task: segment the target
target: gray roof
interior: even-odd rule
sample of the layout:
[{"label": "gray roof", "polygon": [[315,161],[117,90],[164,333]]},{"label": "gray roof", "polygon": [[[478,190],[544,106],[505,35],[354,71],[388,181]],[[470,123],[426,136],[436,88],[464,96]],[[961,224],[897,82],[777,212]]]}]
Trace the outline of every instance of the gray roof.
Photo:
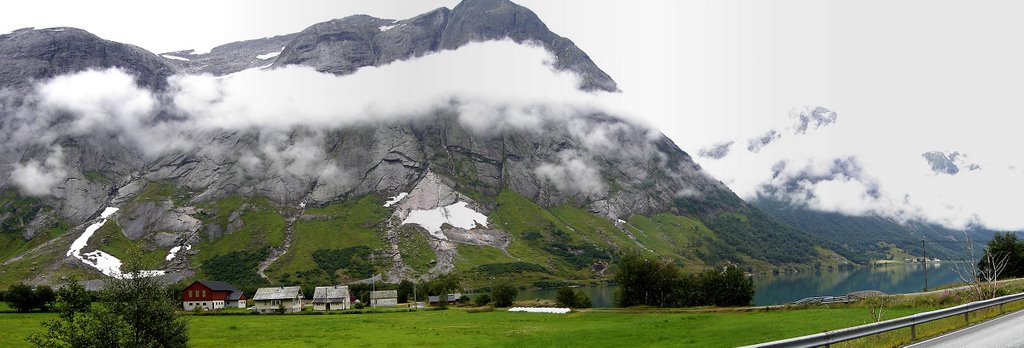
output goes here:
[{"label": "gray roof", "polygon": [[293,299],[300,296],[300,286],[293,286],[289,287],[277,287],[259,288],[252,299],[257,301],[262,300],[274,300]]},{"label": "gray roof", "polygon": [[378,299],[397,298],[397,290],[383,290],[379,291],[375,291],[371,292],[370,297],[372,299]]},{"label": "gray roof", "polygon": [[314,292],[313,301],[314,304],[329,303],[339,303],[344,301],[349,298],[349,290],[348,286],[330,286],[328,287],[316,287]]},{"label": "gray roof", "polygon": [[220,281],[202,280],[196,281],[205,286],[213,291],[225,291],[230,293],[226,300],[231,301],[235,301],[239,300],[243,292],[231,284],[224,282]]}]

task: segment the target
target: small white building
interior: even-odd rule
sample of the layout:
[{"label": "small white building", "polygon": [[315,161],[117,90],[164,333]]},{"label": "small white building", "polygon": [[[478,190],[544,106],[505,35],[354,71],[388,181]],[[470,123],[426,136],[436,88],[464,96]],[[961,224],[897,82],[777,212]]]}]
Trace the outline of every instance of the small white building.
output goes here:
[{"label": "small white building", "polygon": [[313,301],[313,309],[317,311],[346,310],[350,308],[350,292],[348,286],[336,286],[320,287],[316,287],[314,292]]},{"label": "small white building", "polygon": [[398,303],[397,298],[397,290],[384,290],[380,291],[372,291],[370,294],[370,303],[372,307],[390,307],[397,306]]},{"label": "small white building", "polygon": [[302,310],[302,294],[299,286],[293,286],[289,287],[277,287],[259,288],[253,298],[258,313],[273,313],[279,310],[283,306],[285,312],[298,312]]}]

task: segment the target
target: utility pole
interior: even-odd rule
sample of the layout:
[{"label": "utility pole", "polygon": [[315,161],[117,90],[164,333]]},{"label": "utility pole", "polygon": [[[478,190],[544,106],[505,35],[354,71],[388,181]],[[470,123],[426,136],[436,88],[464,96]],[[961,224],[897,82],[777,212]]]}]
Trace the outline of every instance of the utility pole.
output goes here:
[{"label": "utility pole", "polygon": [[375,301],[374,297],[375,289],[375,284],[376,278],[372,279],[372,290],[370,295],[371,307],[374,308],[375,308]]},{"label": "utility pole", "polygon": [[921,242],[922,248],[923,259],[924,273],[924,290],[922,291],[928,291],[927,262],[926,245],[926,241],[923,237]]},{"label": "utility pole", "polygon": [[413,303],[413,307],[416,308],[420,308],[418,307],[417,291],[416,293],[417,282],[414,281],[414,290]]}]

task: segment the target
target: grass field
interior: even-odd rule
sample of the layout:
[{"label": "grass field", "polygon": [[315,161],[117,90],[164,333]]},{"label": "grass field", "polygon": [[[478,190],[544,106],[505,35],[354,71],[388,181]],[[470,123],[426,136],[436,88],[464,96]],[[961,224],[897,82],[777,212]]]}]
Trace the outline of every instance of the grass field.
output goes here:
[{"label": "grass field", "polygon": [[[351,346],[365,347],[426,346],[481,347],[585,346],[596,347],[659,346],[727,347],[807,334],[865,323],[870,318],[864,308],[820,308],[802,310],[725,313],[591,312],[576,312],[565,315],[495,312],[472,313],[459,309],[378,314],[197,316],[189,317],[191,344],[197,347],[230,346],[262,347]],[[25,336],[41,329],[39,322],[53,318],[55,314],[32,314],[0,313],[0,347],[26,347]],[[888,317],[907,315],[926,310],[922,308],[892,309]]]}]

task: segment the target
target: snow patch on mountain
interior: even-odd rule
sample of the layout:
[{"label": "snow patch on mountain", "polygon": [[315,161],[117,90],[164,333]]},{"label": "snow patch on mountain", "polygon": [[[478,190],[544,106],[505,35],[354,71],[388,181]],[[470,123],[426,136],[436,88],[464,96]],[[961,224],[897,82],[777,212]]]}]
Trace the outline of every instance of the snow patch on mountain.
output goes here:
[{"label": "snow patch on mountain", "polygon": [[478,224],[485,227],[489,224],[486,216],[468,207],[468,202],[460,201],[456,203],[442,207],[426,210],[414,210],[410,211],[407,217],[403,220],[402,224],[415,224],[419,225],[428,231],[433,236],[440,239],[448,239],[441,231],[442,225],[447,223],[452,226],[468,230],[475,228]]},{"label": "snow patch on mountain", "polygon": [[[90,237],[100,228],[106,223],[108,218],[120,209],[113,207],[107,207],[101,214],[101,221],[88,226],[81,236],[74,241],[66,255],[74,257],[80,260],[84,263],[96,269],[105,275],[116,278],[130,278],[135,275],[125,274],[121,273],[122,262],[117,258],[105,252],[98,250],[86,253],[81,253],[81,251],[87,244]],[[139,272],[138,276],[147,277],[163,275],[166,271],[158,270],[147,270]]]}]

